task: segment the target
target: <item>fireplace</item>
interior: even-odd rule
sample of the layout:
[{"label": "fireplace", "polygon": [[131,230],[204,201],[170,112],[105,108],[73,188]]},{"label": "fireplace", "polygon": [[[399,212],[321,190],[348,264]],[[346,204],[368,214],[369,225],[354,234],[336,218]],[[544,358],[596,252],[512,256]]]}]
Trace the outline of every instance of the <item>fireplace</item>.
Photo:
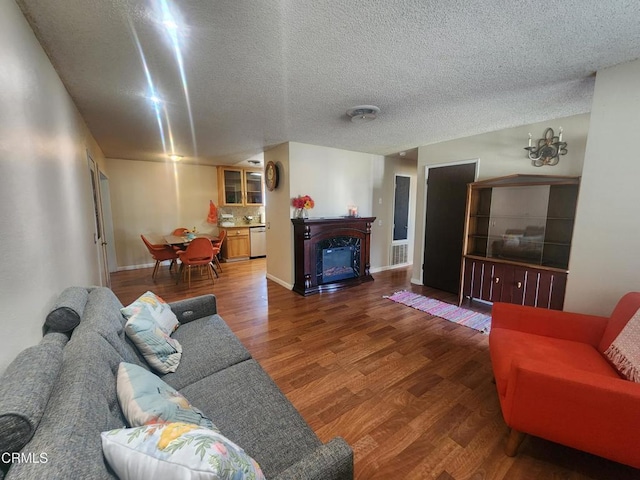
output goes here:
[{"label": "fireplace", "polygon": [[373,280],[369,272],[370,241],[371,225],[376,217],[339,217],[333,218],[292,219],[294,231],[295,282],[293,290],[303,295],[335,290]]},{"label": "fireplace", "polygon": [[325,248],[321,249],[321,266],[319,283],[323,284],[330,283],[340,280],[357,277],[357,274],[354,265],[354,258],[355,248],[352,246],[342,246],[344,247]]}]

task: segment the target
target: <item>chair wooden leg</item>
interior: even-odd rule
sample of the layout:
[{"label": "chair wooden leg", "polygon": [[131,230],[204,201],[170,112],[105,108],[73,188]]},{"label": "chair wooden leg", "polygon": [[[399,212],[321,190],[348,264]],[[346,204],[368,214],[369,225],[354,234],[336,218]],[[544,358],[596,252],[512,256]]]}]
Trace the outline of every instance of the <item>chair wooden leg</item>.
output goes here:
[{"label": "chair wooden leg", "polygon": [[183,275],[184,277],[184,263],[181,263],[179,269],[178,268],[178,273],[176,281],[176,285],[180,283],[181,279],[182,281],[184,280]]},{"label": "chair wooden leg", "polygon": [[525,437],[525,433],[518,431],[514,429],[511,429],[505,448],[505,454],[510,457],[516,456],[518,449]]},{"label": "chair wooden leg", "polygon": [[191,282],[191,271],[192,269],[190,264],[187,268],[188,280],[188,287],[190,290]]},{"label": "chair wooden leg", "polygon": [[222,271],[221,265],[217,256],[214,256],[214,261],[216,265],[220,270],[221,273]]},{"label": "chair wooden leg", "polygon": [[211,267],[214,273],[216,278],[219,278],[219,276],[214,264],[213,265],[213,260],[210,264]]},{"label": "chair wooden leg", "polygon": [[210,263],[207,265],[208,269],[208,274],[211,279],[213,285],[215,285],[215,282],[214,277],[212,272],[216,273],[215,272],[215,269],[214,269],[212,264]]},{"label": "chair wooden leg", "polygon": [[157,259],[152,273],[152,279],[155,279],[155,277],[157,273],[160,263],[159,259],[158,261]]}]

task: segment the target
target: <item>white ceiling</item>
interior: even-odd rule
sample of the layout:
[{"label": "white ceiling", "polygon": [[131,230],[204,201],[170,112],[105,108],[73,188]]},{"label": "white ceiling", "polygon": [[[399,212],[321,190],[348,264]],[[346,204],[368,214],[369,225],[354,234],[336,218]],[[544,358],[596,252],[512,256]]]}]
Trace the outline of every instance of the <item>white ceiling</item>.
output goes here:
[{"label": "white ceiling", "polygon": [[[436,142],[590,111],[595,71],[640,57],[640,1],[634,0],[278,0],[182,0],[17,0],[106,157],[164,161],[171,150],[184,156],[186,161],[229,164],[260,157],[263,149],[287,141],[291,141],[385,155]],[[370,103],[382,109],[377,120],[363,124],[352,124],[344,113],[349,107]],[[150,80],[161,99],[159,120],[151,100]],[[167,28],[162,21],[172,15],[179,28]],[[145,75],[142,54],[149,74]]]}]

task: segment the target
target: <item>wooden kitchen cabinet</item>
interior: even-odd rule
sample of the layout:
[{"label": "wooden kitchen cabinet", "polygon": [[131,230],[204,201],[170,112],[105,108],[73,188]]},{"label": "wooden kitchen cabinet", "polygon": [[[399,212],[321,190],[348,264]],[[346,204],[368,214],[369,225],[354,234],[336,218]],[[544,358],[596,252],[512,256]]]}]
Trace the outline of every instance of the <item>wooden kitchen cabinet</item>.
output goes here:
[{"label": "wooden kitchen cabinet", "polygon": [[219,205],[224,206],[259,206],[264,204],[264,194],[263,173],[261,169],[248,169],[224,167],[218,167],[218,179]]},{"label": "wooden kitchen cabinet", "polygon": [[468,189],[463,256],[462,280],[459,301],[478,299],[490,302],[497,301],[562,310],[568,271],[568,266],[580,178],[542,175],[513,175],[469,184]]},{"label": "wooden kitchen cabinet", "polygon": [[223,260],[226,261],[242,260],[250,258],[250,246],[249,227],[235,227],[233,228],[226,228],[227,235],[222,245],[221,252]]}]

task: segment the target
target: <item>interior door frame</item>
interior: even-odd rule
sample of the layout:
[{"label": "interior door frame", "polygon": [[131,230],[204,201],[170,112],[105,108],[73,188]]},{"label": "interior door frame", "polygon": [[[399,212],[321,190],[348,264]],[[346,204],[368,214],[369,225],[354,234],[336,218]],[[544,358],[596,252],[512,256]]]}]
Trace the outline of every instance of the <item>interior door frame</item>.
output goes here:
[{"label": "interior door frame", "polygon": [[[420,258],[420,275],[419,282],[411,281],[423,286],[424,272],[424,259],[426,251],[426,230],[427,226],[426,215],[427,209],[428,187],[429,170],[433,168],[437,168],[469,164],[475,163],[475,168],[474,181],[478,181],[480,166],[480,157],[450,162],[425,165],[425,185],[422,204],[423,204],[425,219],[422,223],[421,233],[422,251],[422,258]],[[461,261],[462,259],[462,251],[461,253]]]},{"label": "interior door frame", "polygon": [[87,148],[86,154],[89,171],[91,192],[94,205],[95,215],[95,229],[93,237],[94,243],[96,245],[97,263],[100,279],[100,285],[110,287],[110,278],[107,248],[107,243],[105,235],[104,220],[101,191],[100,174],[104,175],[100,170],[98,165],[92,157],[91,154]]}]

